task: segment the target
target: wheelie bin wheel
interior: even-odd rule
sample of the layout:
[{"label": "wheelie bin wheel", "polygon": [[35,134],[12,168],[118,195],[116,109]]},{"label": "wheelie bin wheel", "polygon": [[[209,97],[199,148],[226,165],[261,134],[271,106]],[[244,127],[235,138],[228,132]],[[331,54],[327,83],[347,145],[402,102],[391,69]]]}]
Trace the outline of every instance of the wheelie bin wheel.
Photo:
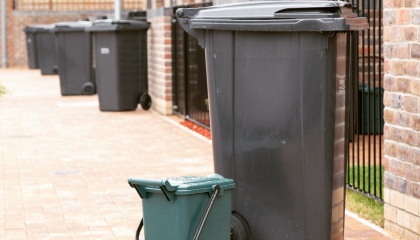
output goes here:
[{"label": "wheelie bin wheel", "polygon": [[148,110],[151,106],[152,102],[152,100],[149,94],[147,93],[142,93],[140,99],[140,103],[142,107],[144,110]]},{"label": "wheelie bin wheel", "polygon": [[92,95],[96,93],[96,88],[94,83],[90,82],[86,82],[85,84],[84,82],[82,89],[82,93],[85,95]]},{"label": "wheelie bin wheel", "polygon": [[250,238],[250,229],[247,222],[246,221],[242,216],[235,212],[233,212],[231,218],[231,240],[249,240]]}]

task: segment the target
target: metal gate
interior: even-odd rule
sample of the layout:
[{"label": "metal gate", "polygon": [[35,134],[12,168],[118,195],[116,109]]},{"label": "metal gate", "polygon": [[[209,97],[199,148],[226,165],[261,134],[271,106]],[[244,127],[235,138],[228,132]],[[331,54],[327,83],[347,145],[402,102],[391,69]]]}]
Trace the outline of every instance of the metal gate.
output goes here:
[{"label": "metal gate", "polygon": [[347,99],[348,109],[348,126],[347,131],[348,135],[347,168],[347,174],[346,181],[348,187],[356,190],[376,200],[383,201],[383,172],[384,170],[382,162],[383,150],[383,128],[384,124],[383,113],[383,66],[382,43],[382,14],[383,4],[382,0],[349,0],[359,15],[367,18],[370,26],[369,30],[352,34],[350,61],[351,68],[349,86],[349,94]]},{"label": "metal gate", "polygon": [[[206,71],[204,51],[198,44],[198,41],[193,37],[187,34],[180,26],[177,22],[175,17],[173,14],[172,27],[172,52],[173,74],[173,101],[174,113],[184,115],[186,119],[196,123],[204,127],[209,128],[210,124],[209,116]],[[174,14],[179,7],[185,8],[188,7],[193,8],[211,6],[211,3],[203,3],[199,4],[193,4],[174,7],[173,12]]]}]

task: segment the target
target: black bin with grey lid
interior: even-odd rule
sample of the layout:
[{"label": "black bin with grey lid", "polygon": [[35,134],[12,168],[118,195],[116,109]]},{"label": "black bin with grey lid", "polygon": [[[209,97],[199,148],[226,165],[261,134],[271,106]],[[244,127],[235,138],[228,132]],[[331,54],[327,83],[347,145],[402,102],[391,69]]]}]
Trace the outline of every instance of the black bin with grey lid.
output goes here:
[{"label": "black bin with grey lid", "polygon": [[345,186],[344,182],[345,110],[345,99],[347,79],[347,37],[351,31],[362,30],[368,28],[367,19],[357,17],[348,3],[339,1],[268,1],[241,3],[194,9],[178,9],[176,13],[180,25],[191,35],[197,38],[200,45],[205,48],[215,172],[235,181],[232,222],[232,239],[256,239],[261,240],[288,239],[293,240],[316,239],[344,239],[344,206]]},{"label": "black bin with grey lid", "polygon": [[99,106],[101,111],[131,111],[136,109],[139,103],[145,111],[151,107],[151,99],[147,91],[147,31],[149,27],[149,23],[145,21],[121,20],[111,20],[99,20],[95,21],[92,27],[85,30],[92,33],[94,44],[97,90],[99,98]]},{"label": "black bin with grey lid", "polygon": [[63,96],[74,95],[91,95],[96,93],[96,88],[94,79],[94,75],[92,67],[92,46],[91,33],[85,31],[85,29],[92,26],[92,23],[87,21],[77,21],[75,22],[62,22],[56,23],[53,31],[55,34],[57,50],[57,59],[59,71],[60,85],[61,93]]},{"label": "black bin with grey lid", "polygon": [[24,29],[25,34],[26,38],[27,58],[28,69],[37,69],[39,68],[37,56],[36,39],[37,27],[35,26],[26,26]]},{"label": "black bin with grey lid", "polygon": [[30,26],[36,28],[36,53],[38,65],[40,69],[42,75],[53,75],[58,74],[58,68],[56,56],[56,52],[55,37],[53,31],[55,24],[51,24],[47,25],[38,25]]}]

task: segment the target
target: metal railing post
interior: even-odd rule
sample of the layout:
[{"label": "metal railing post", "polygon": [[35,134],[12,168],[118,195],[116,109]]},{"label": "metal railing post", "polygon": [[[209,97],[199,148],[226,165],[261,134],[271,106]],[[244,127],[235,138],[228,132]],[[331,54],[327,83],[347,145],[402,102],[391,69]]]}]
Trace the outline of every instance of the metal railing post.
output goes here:
[{"label": "metal railing post", "polygon": [[7,52],[6,54],[7,49],[6,46],[7,42],[6,27],[7,29],[6,18],[6,0],[1,0],[1,43],[1,49],[2,55],[1,60],[2,64],[2,68],[6,68],[7,66]]}]

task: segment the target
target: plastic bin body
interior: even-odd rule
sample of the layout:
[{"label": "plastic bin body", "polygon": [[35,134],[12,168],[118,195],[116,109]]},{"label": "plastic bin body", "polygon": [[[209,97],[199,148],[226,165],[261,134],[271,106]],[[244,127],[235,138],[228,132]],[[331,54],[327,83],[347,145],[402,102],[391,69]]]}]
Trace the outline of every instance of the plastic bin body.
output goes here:
[{"label": "plastic bin body", "polygon": [[95,45],[96,77],[99,99],[100,111],[128,111],[135,110],[138,105],[141,93],[147,92],[147,57],[146,48],[148,23],[144,22],[127,20],[116,22],[112,22],[108,21],[94,26],[87,31],[92,31]]},{"label": "plastic bin body", "polygon": [[26,39],[27,55],[28,61],[28,65],[29,69],[39,69],[37,57],[36,38],[36,28],[32,28],[34,27],[27,26],[24,30],[25,31]]},{"label": "plastic bin body", "polygon": [[56,52],[55,37],[52,31],[54,29],[54,25],[40,25],[37,30],[36,37],[37,59],[39,66],[42,75],[51,75],[58,74],[58,69],[56,57]]},{"label": "plastic bin body", "polygon": [[94,91],[88,93],[84,87],[88,83],[94,84],[94,78],[92,68],[92,44],[90,31],[89,33],[84,30],[92,24],[88,22],[70,22],[68,23],[57,23],[54,31],[56,40],[58,63],[61,93],[63,96],[70,95],[94,94]]},{"label": "plastic bin body", "polygon": [[167,180],[174,189],[168,192],[174,197],[171,201],[167,199],[160,188],[161,186],[150,186],[150,180],[132,179],[129,180],[130,185],[136,188],[142,198],[145,239],[152,240],[160,240],[164,239],[179,240],[192,239],[195,233],[207,207],[212,193],[212,187],[216,184],[220,186],[221,192],[216,198],[202,229],[199,240],[230,240],[230,229],[232,190],[234,186],[233,180],[214,175],[207,177],[187,177],[175,178]]},{"label": "plastic bin body", "polygon": [[[238,4],[192,10],[186,9],[178,10],[179,23],[205,47],[215,172],[235,180],[233,210],[246,220],[250,228],[250,239],[266,240],[273,239],[344,239],[344,211],[345,181],[344,174],[346,59],[347,33],[351,28],[340,15],[330,19],[326,16],[343,11],[351,12],[344,3],[326,2],[267,2]],[[359,25],[366,27],[365,21],[360,20]],[[308,9],[315,9],[310,16]]]},{"label": "plastic bin body", "polygon": [[359,134],[383,134],[384,123],[383,112],[384,114],[383,94],[384,90],[381,88],[368,88],[368,86],[360,85],[358,95],[358,109],[359,117],[358,115],[359,125]]},{"label": "plastic bin body", "polygon": [[[241,214],[248,222],[251,227],[252,239],[276,239],[277,235],[284,239],[330,239],[333,226],[344,220],[344,100],[345,96],[343,79],[337,76],[336,59],[341,52],[337,52],[337,43],[343,43],[341,33],[331,39],[328,33],[227,33],[213,32],[213,48],[206,48],[207,57],[210,51],[217,61],[207,60],[208,73],[213,76],[208,79],[215,172],[234,179],[238,186],[235,190],[234,210]],[[255,48],[263,42],[265,48]],[[236,46],[229,51],[226,46]],[[336,211],[332,211],[333,206],[338,206]]]}]

